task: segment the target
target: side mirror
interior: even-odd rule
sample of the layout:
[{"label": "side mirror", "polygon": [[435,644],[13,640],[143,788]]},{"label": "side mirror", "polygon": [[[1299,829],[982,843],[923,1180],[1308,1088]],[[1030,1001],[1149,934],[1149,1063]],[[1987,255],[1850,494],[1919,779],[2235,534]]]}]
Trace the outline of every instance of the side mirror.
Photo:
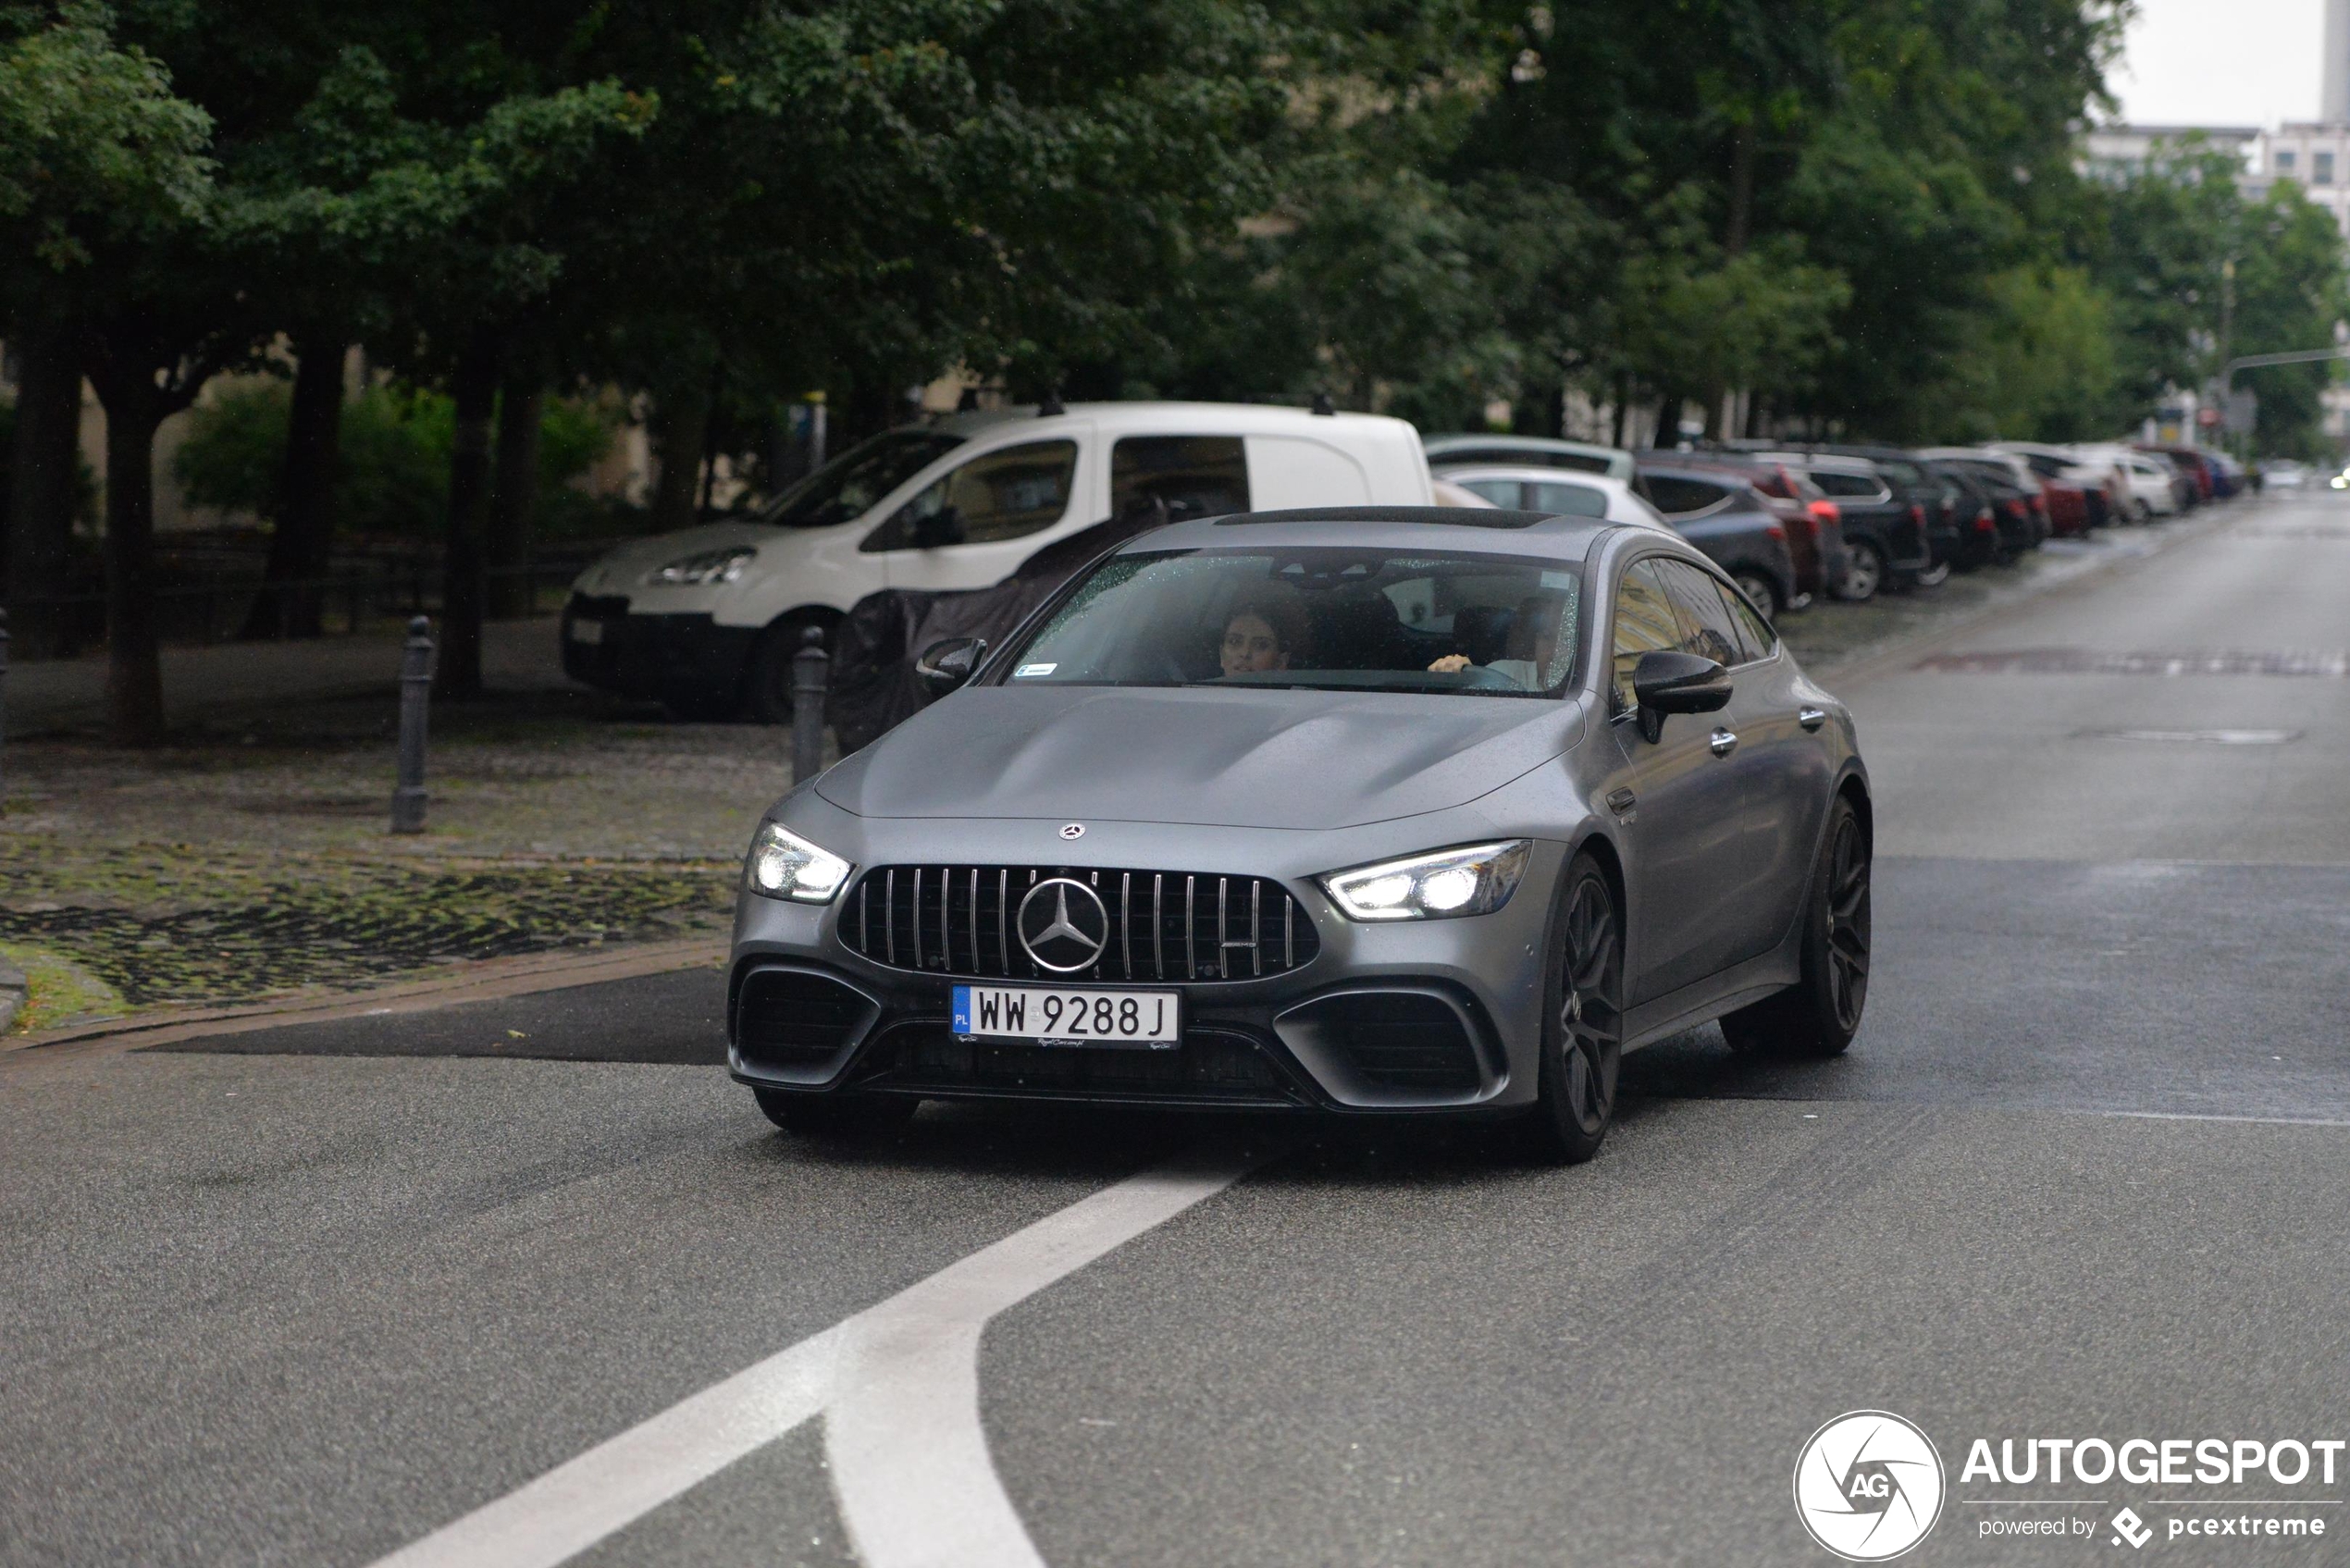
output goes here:
[{"label": "side mirror", "polygon": [[916,661],[915,673],[934,697],[943,697],[968,682],[986,652],[987,645],[983,639],[964,637],[943,640],[928,647]]},{"label": "side mirror", "polygon": [[1652,743],[1660,739],[1664,717],[1674,713],[1703,713],[1725,708],[1733,691],[1725,667],[1714,661],[1682,651],[1657,650],[1643,654],[1635,668],[1633,685],[1642,735]]},{"label": "side mirror", "polygon": [[961,544],[967,540],[968,528],[959,508],[950,504],[929,515],[914,519],[913,542],[919,549],[933,549]]}]

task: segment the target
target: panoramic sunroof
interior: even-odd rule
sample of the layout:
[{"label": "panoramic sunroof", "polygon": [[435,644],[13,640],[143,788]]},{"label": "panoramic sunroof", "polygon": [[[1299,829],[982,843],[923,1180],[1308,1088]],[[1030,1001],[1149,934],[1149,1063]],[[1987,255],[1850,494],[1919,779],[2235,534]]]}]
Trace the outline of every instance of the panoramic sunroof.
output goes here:
[{"label": "panoramic sunroof", "polygon": [[1217,519],[1217,525],[1239,525],[1311,522],[1394,523],[1519,530],[1548,519],[1554,514],[1535,512],[1463,507],[1389,507],[1323,508],[1238,513]]}]

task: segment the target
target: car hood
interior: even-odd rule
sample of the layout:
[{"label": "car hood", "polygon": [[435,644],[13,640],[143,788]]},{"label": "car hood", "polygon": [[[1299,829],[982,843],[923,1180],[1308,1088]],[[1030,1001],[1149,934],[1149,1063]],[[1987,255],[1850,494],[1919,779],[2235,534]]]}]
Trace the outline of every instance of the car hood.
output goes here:
[{"label": "car hood", "polygon": [[741,545],[764,546],[785,531],[773,525],[747,521],[725,521],[642,538],[618,546],[588,566],[574,583],[579,592],[593,594],[626,594],[645,587],[644,575],[672,562],[700,553]]},{"label": "car hood", "polygon": [[1218,689],[1212,688],[972,687],[933,705],[822,776],[816,790],[839,808],[870,818],[999,818],[1110,821],[1314,830],[1352,826],[1448,809],[1489,793],[1568,748],[1582,733],[1581,706],[1574,701],[1376,693]]}]

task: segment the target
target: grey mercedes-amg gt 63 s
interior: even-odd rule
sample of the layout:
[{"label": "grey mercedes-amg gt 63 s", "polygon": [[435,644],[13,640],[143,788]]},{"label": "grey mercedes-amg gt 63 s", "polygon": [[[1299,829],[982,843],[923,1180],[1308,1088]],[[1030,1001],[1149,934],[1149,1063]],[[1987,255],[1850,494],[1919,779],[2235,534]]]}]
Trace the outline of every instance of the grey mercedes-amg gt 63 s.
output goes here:
[{"label": "grey mercedes-amg gt 63 s", "polygon": [[1803,675],[1764,619],[1701,554],[1661,530],[1521,512],[1364,508],[1230,515],[1147,532],[1082,571],[996,648],[958,640],[924,651],[922,677],[948,696],[773,806],[752,841],[734,932],[728,1012],[731,1069],[777,1124],[809,1132],[885,1126],[926,1098],[1027,1098],[1379,1115],[1481,1114],[1512,1123],[1549,1158],[1589,1158],[1611,1125],[1621,1053],[1718,1017],[1734,1048],[1815,1056],[1843,1051],[1861,1019],[1870,959],[1871,799],[1849,711]]}]

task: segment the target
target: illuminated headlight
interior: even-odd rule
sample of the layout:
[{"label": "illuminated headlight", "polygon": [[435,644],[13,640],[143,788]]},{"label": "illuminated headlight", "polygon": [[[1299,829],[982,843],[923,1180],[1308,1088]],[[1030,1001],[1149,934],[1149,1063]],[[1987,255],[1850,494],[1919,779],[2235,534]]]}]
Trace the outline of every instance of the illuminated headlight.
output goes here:
[{"label": "illuminated headlight", "polygon": [[647,574],[648,584],[666,586],[706,585],[731,582],[739,577],[758,551],[753,547],[740,546],[728,549],[705,551],[674,561]]},{"label": "illuminated headlight", "polygon": [[1317,879],[1344,913],[1355,920],[1373,921],[1456,917],[1490,913],[1503,907],[1520,881],[1528,857],[1530,842],[1522,839],[1451,849],[1330,873]]},{"label": "illuminated headlight", "polygon": [[843,887],[852,869],[851,864],[774,823],[763,823],[756,834],[748,858],[746,873],[748,888],[763,895],[812,904],[828,904]]}]

